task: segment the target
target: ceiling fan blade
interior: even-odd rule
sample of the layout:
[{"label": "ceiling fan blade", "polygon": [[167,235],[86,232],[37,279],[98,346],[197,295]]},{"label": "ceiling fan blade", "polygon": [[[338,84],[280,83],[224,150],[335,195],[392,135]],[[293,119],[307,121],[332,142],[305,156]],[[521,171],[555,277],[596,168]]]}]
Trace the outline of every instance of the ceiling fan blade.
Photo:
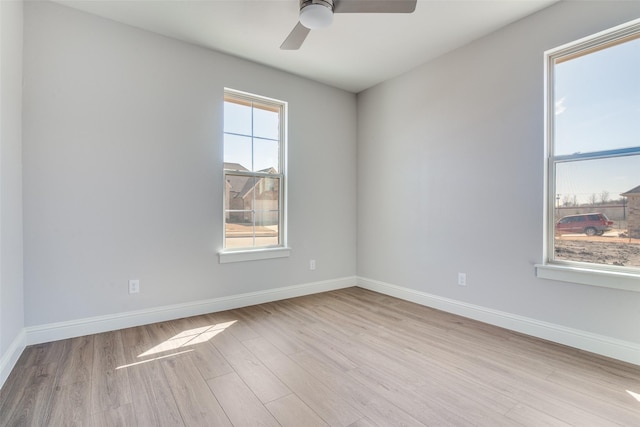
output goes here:
[{"label": "ceiling fan blade", "polygon": [[298,22],[297,24],[285,40],[280,47],[280,49],[285,50],[296,50],[300,48],[310,31],[310,30]]},{"label": "ceiling fan blade", "polygon": [[413,13],[416,7],[417,0],[335,0],[334,5],[334,13]]}]

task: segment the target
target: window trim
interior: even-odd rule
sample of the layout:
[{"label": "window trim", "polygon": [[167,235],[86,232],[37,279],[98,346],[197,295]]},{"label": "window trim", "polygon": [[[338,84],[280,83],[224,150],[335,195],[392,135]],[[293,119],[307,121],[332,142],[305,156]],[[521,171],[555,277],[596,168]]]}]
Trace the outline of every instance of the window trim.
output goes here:
[{"label": "window trim", "polygon": [[610,271],[602,269],[590,268],[549,263],[535,265],[536,275],[537,278],[554,280],[558,281],[574,283],[585,285],[617,289],[631,291],[640,292],[640,275],[631,273],[625,273],[618,271]]},{"label": "window trim", "polygon": [[287,247],[278,247],[276,248],[268,248],[229,250],[223,250],[218,253],[220,264],[238,262],[261,260],[280,258],[285,258],[290,256],[291,248]]},{"label": "window trim", "polygon": [[623,270],[617,267],[573,261],[552,260],[550,256],[554,250],[554,215],[555,197],[554,192],[556,178],[554,164],[558,162],[613,157],[620,157],[638,154],[638,148],[609,150],[582,154],[552,156],[552,149],[554,116],[553,69],[557,59],[562,58],[560,62],[566,61],[623,43],[640,37],[640,18],[617,26],[549,50],[544,53],[544,165],[543,242],[543,263],[534,265],[536,277],[541,278],[586,285],[640,292],[640,268],[636,269],[627,267]]},{"label": "window trim", "polygon": [[[289,257],[291,249],[287,243],[287,230],[288,184],[287,171],[288,153],[287,146],[288,136],[287,131],[288,127],[287,114],[288,106],[287,102],[225,87],[223,94],[223,104],[228,96],[237,100],[261,104],[265,106],[271,106],[280,111],[280,130],[279,169],[278,174],[272,176],[279,179],[279,200],[278,237],[279,241],[277,245],[253,247],[225,248],[226,230],[226,205],[225,198],[226,192],[224,188],[227,173],[234,174],[246,174],[245,172],[222,169],[222,182],[223,186],[222,205],[222,248],[218,253],[220,263],[228,263]],[[251,172],[250,176],[265,175],[258,172]]]}]

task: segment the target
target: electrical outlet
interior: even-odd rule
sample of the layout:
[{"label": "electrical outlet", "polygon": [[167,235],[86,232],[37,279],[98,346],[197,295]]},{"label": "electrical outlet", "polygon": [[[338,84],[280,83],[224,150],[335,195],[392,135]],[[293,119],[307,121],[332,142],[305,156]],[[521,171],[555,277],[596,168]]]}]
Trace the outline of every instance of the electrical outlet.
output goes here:
[{"label": "electrical outlet", "polygon": [[313,259],[309,261],[309,269],[312,270],[316,270],[316,260]]},{"label": "electrical outlet", "polygon": [[140,292],[140,280],[136,279],[131,279],[133,280],[129,280],[129,294],[138,293]]},{"label": "electrical outlet", "polygon": [[467,282],[466,277],[466,273],[460,273],[459,271],[458,276],[458,285],[462,286],[466,286]]}]

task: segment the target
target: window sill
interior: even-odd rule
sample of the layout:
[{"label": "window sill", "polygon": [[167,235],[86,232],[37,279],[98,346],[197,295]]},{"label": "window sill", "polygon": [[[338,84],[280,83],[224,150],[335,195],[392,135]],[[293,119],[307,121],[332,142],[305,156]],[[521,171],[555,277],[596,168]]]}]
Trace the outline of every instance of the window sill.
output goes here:
[{"label": "window sill", "polygon": [[279,258],[289,257],[291,249],[289,248],[272,248],[268,249],[243,250],[229,251],[223,251],[218,253],[219,257],[219,263],[226,263],[250,261],[259,260]]},{"label": "window sill", "polygon": [[640,274],[628,273],[568,266],[545,264],[535,265],[536,271],[536,277],[546,279],[562,281],[594,286],[611,288],[631,291],[640,292]]}]

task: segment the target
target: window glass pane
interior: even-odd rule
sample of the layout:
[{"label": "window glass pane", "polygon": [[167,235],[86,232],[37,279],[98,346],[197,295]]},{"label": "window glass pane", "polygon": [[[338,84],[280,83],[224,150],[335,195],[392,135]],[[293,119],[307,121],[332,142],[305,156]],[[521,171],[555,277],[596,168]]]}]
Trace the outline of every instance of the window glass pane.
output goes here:
[{"label": "window glass pane", "polygon": [[634,268],[640,268],[640,246],[632,239],[625,238],[621,237],[616,239],[615,246],[610,235],[589,237],[585,235],[581,236],[577,234],[565,235],[556,238],[555,245],[555,260],[568,261],[607,265],[624,266]]},{"label": "window glass pane", "polygon": [[236,211],[232,212],[228,212],[225,221],[225,248],[251,247],[254,246],[254,236],[253,213],[250,211]]},{"label": "window glass pane", "polygon": [[224,136],[224,157],[225,169],[236,170],[252,170],[252,138],[248,137],[226,134]]},{"label": "window glass pane", "polygon": [[254,126],[254,134],[256,137],[276,140],[279,139],[279,134],[280,122],[279,113],[276,111],[268,110],[260,108],[254,108],[253,112]]},{"label": "window glass pane", "polygon": [[255,178],[240,175],[226,174],[225,199],[225,211],[253,210],[253,200],[250,193]]},{"label": "window glass pane", "polygon": [[259,171],[273,173],[279,173],[279,142],[277,141],[260,139],[254,139],[254,171]]},{"label": "window glass pane", "polygon": [[555,170],[556,178],[554,254],[556,260],[573,261],[623,266],[640,267],[640,156],[628,156],[557,163]]},{"label": "window glass pane", "polygon": [[555,190],[556,198],[556,206],[564,207],[585,206],[598,206],[610,201],[620,199],[622,194],[639,185],[640,185],[640,156],[625,156],[590,160],[556,163],[556,186]]},{"label": "window glass pane", "polygon": [[279,230],[278,228],[279,220],[277,211],[256,211],[255,215],[256,221],[256,246],[274,246],[279,244]]},{"label": "window glass pane", "polygon": [[225,247],[229,248],[246,247],[250,247],[254,245],[253,239],[254,235],[254,222],[252,188],[254,188],[255,178],[231,174],[226,174],[225,211]]},{"label": "window glass pane", "polygon": [[238,104],[240,103],[226,101],[224,104],[224,132],[245,135],[252,135],[252,109],[250,104]]},{"label": "window glass pane", "polygon": [[279,178],[259,178],[255,187],[255,211],[279,211]]},{"label": "window glass pane", "polygon": [[636,39],[558,63],[554,67],[554,102],[555,108],[554,131],[554,147],[555,155],[565,155],[638,146],[638,135],[640,135],[640,39]]}]

